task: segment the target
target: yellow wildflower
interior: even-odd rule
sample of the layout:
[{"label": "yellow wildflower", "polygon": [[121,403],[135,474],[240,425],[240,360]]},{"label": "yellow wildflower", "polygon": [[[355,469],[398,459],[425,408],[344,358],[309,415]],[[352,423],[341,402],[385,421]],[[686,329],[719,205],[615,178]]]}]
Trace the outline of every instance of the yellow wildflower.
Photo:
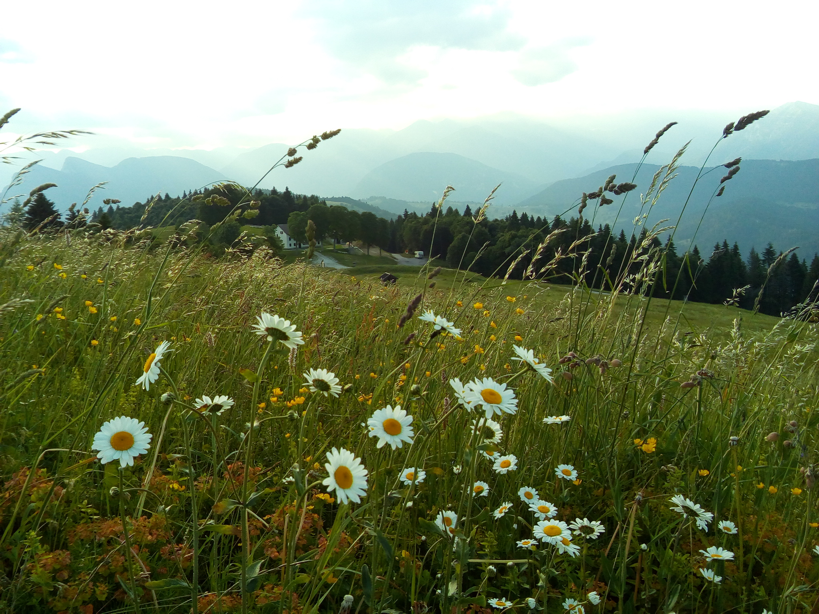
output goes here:
[{"label": "yellow wildflower", "polygon": [[94,339],[90,342],[92,346],[96,346],[100,344],[99,343],[96,339]]},{"label": "yellow wildflower", "polygon": [[496,337],[495,335],[491,335],[489,339],[493,342],[496,341]]},{"label": "yellow wildflower", "polygon": [[777,493],[778,492],[778,488],[772,485],[768,488],[768,490],[769,494],[773,495]]},{"label": "yellow wildflower", "polygon": [[67,276],[65,272],[60,272],[58,276],[63,279],[66,279]]},{"label": "yellow wildflower", "polygon": [[483,304],[479,302],[475,302],[477,303],[474,303],[473,307],[477,310],[483,309]]},{"label": "yellow wildflower", "polygon": [[698,469],[698,474],[702,477],[708,476],[710,473],[711,472],[707,469],[700,469],[699,471]]},{"label": "yellow wildflower", "polygon": [[483,312],[483,316],[485,317],[489,317],[490,316],[490,312],[488,310],[484,310]]},{"label": "yellow wildflower", "polygon": [[791,493],[796,496],[801,495],[802,491],[802,489],[797,487],[795,487],[791,489]]},{"label": "yellow wildflower", "polygon": [[134,325],[139,326],[141,325],[141,320],[139,318],[135,318],[134,321]]},{"label": "yellow wildflower", "polygon": [[34,265],[29,265],[26,267],[28,271],[31,271],[35,269]]},{"label": "yellow wildflower", "polygon": [[458,307],[462,307],[463,305],[462,301],[458,300],[456,303],[457,308]]},{"label": "yellow wildflower", "polygon": [[497,327],[496,323],[494,321],[490,321],[490,327],[496,329]]},{"label": "yellow wildflower", "polygon": [[96,314],[98,311],[96,307],[90,306],[88,307],[90,315],[91,314]]},{"label": "yellow wildflower", "polygon": [[474,348],[475,353],[477,354],[481,354],[485,353],[485,350],[478,345],[476,344]]},{"label": "yellow wildflower", "polygon": [[117,316],[111,316],[110,319],[111,322],[116,322],[117,320]]},{"label": "yellow wildflower", "polygon": [[516,301],[516,297],[508,296],[507,295],[506,299],[508,302],[513,303]]},{"label": "yellow wildflower", "polygon": [[522,336],[518,335],[515,335],[514,339],[516,342],[520,342],[524,340],[523,339]]},{"label": "yellow wildflower", "polygon": [[63,267],[60,265],[56,263],[53,264],[55,265],[53,265],[56,270],[62,270]]},{"label": "yellow wildflower", "polygon": [[765,487],[764,483],[760,482],[761,483],[757,483],[756,488],[759,489],[763,489]]},{"label": "yellow wildflower", "polygon": [[522,309],[517,307],[516,312],[518,315],[522,315],[526,312]]}]

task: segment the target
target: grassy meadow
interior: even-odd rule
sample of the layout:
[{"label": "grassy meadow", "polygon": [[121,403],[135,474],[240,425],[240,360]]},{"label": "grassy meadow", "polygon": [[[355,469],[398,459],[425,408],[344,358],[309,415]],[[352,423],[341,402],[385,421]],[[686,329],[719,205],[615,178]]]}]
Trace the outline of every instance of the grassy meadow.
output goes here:
[{"label": "grassy meadow", "polygon": [[[337,271],[305,264],[300,253],[277,258],[265,247],[241,245],[217,259],[205,254],[189,222],[178,241],[155,241],[151,229],[119,231],[83,228],[44,233],[0,225],[0,612],[318,613],[661,612],[818,613],[819,512],[816,499],[819,380],[816,323],[769,317],[730,307],[652,299],[650,289],[664,271],[659,224],[641,235],[609,293],[542,282],[560,259],[574,258],[576,279],[585,279],[583,247],[543,263],[551,234],[539,245],[521,282],[428,266],[398,266],[387,256],[360,256],[324,249],[350,268]],[[643,224],[675,170],[679,154],[643,198]],[[399,277],[393,286],[378,282],[384,270]],[[526,253],[511,255],[507,278]],[[476,214],[477,227],[493,195]]]},{"label": "grassy meadow", "polygon": [[[398,285],[379,284],[380,264],[337,272],[268,258],[259,250],[250,258],[208,259],[191,250],[112,245],[78,230],[71,235],[19,237],[4,233],[0,301],[0,609],[13,612],[490,612],[811,612],[817,609],[819,518],[815,497],[817,403],[816,326],[722,307],[654,301],[635,295],[590,293],[579,288],[485,279],[470,274],[395,266]],[[152,436],[149,449],[123,469],[117,461],[102,464],[91,444],[106,421],[122,416],[138,419]],[[328,488],[328,455],[335,447],[354,453],[368,473],[358,503]],[[388,405],[412,415],[412,436],[394,449],[370,435],[369,418]],[[483,407],[466,408],[450,381],[480,379],[477,390],[513,391],[516,404],[487,418]],[[305,341],[293,351],[253,329],[263,311],[289,320]],[[169,342],[158,378],[148,389],[136,384],[161,342]],[[322,368],[338,377],[339,395],[321,393],[302,374]],[[552,381],[515,358],[514,345],[533,350]],[[420,317],[426,309],[447,319],[462,334],[444,335]],[[221,414],[200,404],[203,395],[230,397],[234,404]],[[401,322],[415,296],[415,314]]]}]

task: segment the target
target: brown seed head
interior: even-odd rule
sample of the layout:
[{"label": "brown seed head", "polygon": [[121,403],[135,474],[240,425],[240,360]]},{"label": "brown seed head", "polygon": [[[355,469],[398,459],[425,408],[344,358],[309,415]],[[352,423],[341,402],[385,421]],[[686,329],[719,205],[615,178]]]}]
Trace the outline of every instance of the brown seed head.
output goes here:
[{"label": "brown seed head", "polygon": [[335,130],[323,132],[320,136],[321,140],[328,140],[338,135],[341,131],[341,129],[337,129]]},{"label": "brown seed head", "polygon": [[285,168],[290,168],[302,161],[303,157],[299,156],[300,157],[296,157],[292,158],[285,163]]},{"label": "brown seed head", "polygon": [[732,134],[734,130],[734,122],[730,122],[732,123],[727,124],[724,129],[723,132],[723,138],[726,138]]},{"label": "brown seed head", "polygon": [[769,442],[776,442],[779,438],[779,433],[777,432],[771,432],[766,436],[765,440]]},{"label": "brown seed head", "polygon": [[740,157],[739,157],[723,165],[724,167],[729,169],[741,163],[742,158]]},{"label": "brown seed head", "polygon": [[756,121],[766,116],[771,111],[767,110],[762,110],[741,117],[736,123],[734,127],[734,132],[739,131],[744,129],[751,124]]},{"label": "brown seed head", "polygon": [[288,157],[292,157],[296,155],[297,151],[297,149],[292,147],[288,149],[287,154]]}]

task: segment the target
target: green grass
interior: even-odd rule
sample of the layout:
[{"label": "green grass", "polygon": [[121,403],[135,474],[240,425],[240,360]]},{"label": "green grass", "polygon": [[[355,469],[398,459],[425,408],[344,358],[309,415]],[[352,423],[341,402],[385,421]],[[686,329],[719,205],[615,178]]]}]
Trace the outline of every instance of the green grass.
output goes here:
[{"label": "green grass", "polygon": [[[509,599],[521,613],[531,597],[544,612],[564,612],[564,599],[578,599],[589,612],[808,612],[815,606],[818,571],[811,550],[819,541],[813,473],[817,462],[817,327],[743,312],[733,308],[598,294],[539,282],[502,281],[445,269],[430,284],[421,268],[367,264],[343,272],[253,258],[213,260],[191,250],[171,251],[104,245],[78,230],[70,239],[18,238],[1,229],[0,306],[0,610],[33,612],[137,610],[129,593],[140,595],[140,611],[242,611],[298,611],[336,612],[349,593],[361,611],[486,611],[492,599]],[[517,493],[532,486],[565,523],[584,518],[603,523],[599,540],[573,535],[576,557],[544,542],[533,552],[516,542],[531,538],[539,520]],[[123,471],[96,459],[91,442],[105,421],[124,415],[144,422],[152,437],[149,450]],[[458,406],[452,378],[484,390],[514,390],[517,411],[492,415],[503,433],[499,443],[486,443],[476,423],[485,413]],[[335,447],[351,451],[369,471],[362,499],[345,504],[325,486],[327,454]],[[363,424],[388,404],[412,415],[412,444],[380,447]],[[293,352],[252,329],[262,311],[288,319],[305,341]],[[706,531],[671,509],[673,495],[686,496],[715,516]],[[163,340],[172,344],[149,391],[135,384],[151,354]],[[339,398],[312,390],[304,375],[309,369],[327,369],[339,380]],[[530,349],[552,371],[553,384],[515,360],[514,344]],[[462,332],[459,338],[434,333],[433,325],[418,318],[426,309],[444,317]],[[227,395],[236,403],[221,415],[197,411],[203,396]],[[700,552],[715,545],[733,552],[733,562],[707,562]],[[485,455],[515,455],[515,470],[499,474]],[[444,510],[457,514],[454,538],[434,524]],[[399,477],[412,467],[425,472],[423,483],[405,484]],[[423,292],[417,312],[398,327],[410,300]],[[387,269],[400,277],[396,286],[383,286],[376,278]],[[562,463],[575,467],[577,482],[555,476]],[[718,521],[734,522],[741,535],[719,532]],[[720,586],[703,579],[703,567],[725,578]],[[475,480],[489,485],[488,496],[472,497]],[[607,604],[593,607],[586,594],[594,589]],[[570,416],[564,424],[543,424],[544,417]],[[505,501],[513,507],[499,519],[493,515]]]}]

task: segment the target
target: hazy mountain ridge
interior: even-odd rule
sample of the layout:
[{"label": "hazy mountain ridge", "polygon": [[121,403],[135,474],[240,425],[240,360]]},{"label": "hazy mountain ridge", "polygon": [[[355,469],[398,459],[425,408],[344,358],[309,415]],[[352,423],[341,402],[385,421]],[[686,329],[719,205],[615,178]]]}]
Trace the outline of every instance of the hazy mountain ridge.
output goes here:
[{"label": "hazy mountain ridge", "polygon": [[[819,219],[819,159],[799,161],[743,160],[739,173],[726,183],[723,196],[713,199],[694,242],[704,249],[723,239],[738,243],[745,254],[753,247],[760,251],[768,241],[781,250],[800,244],[804,258],[819,251],[819,235],[814,230],[813,220]],[[616,174],[618,182],[633,181],[639,186],[628,195],[617,219],[622,197],[616,198],[613,204],[598,208],[592,201],[584,214],[594,225],[607,224],[630,233],[636,217],[648,211],[647,226],[667,217],[669,225],[676,223],[699,169],[688,166],[679,167],[675,178],[670,181],[654,207],[641,207],[640,195],[646,192],[659,165],[644,164],[634,178],[637,164],[627,164],[604,169],[580,178],[559,181],[514,207],[517,211],[551,218],[556,215],[574,215],[582,193],[594,191],[603,184],[609,175]],[[720,180],[728,171],[723,167],[714,167],[706,170],[692,194],[674,241],[682,248],[688,246],[710,199],[720,185]]]},{"label": "hazy mountain ridge", "polygon": [[203,187],[213,182],[223,181],[227,178],[217,171],[187,158],[166,156],[129,158],[112,167],[101,166],[78,158],[69,157],[65,161],[61,171],[38,165],[33,167],[20,186],[13,188],[13,193],[26,194],[32,189],[44,183],[54,183],[58,185],[46,193],[60,211],[66,211],[72,203],[82,204],[92,187],[98,183],[107,182],[103,188],[96,191],[86,206],[95,208],[100,206],[105,198],[119,199],[125,207],[157,193],[179,195],[186,191]]},{"label": "hazy mountain ridge", "polygon": [[353,195],[365,198],[375,196],[389,195],[400,200],[432,202],[440,198],[447,185],[457,186],[454,194],[461,200],[481,202],[498,184],[502,184],[495,198],[500,202],[515,203],[538,189],[539,185],[523,176],[493,168],[466,157],[449,153],[420,152],[407,155],[383,164],[369,172],[353,189]]}]

